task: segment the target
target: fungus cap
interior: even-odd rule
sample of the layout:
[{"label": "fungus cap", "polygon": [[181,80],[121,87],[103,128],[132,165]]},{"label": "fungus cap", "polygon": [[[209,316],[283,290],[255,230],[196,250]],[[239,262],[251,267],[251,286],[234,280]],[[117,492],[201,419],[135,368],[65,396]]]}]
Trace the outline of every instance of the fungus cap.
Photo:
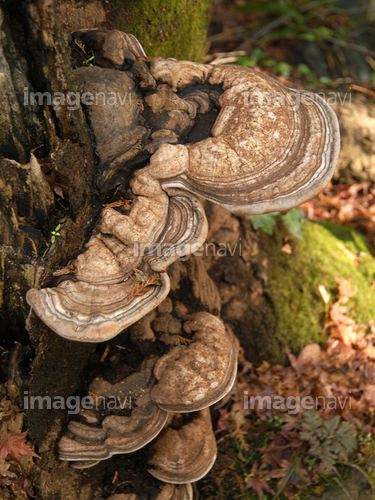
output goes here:
[{"label": "fungus cap", "polygon": [[151,391],[151,398],[165,411],[182,413],[197,411],[208,407],[220,400],[232,389],[237,371],[237,355],[235,347],[228,335],[222,320],[206,312],[200,312],[192,315],[184,326],[186,332],[194,332],[193,341],[188,347],[178,346],[173,348],[156,362],[154,369],[154,375],[158,381]]},{"label": "fungus cap", "polygon": [[150,467],[148,470],[153,476],[162,481],[174,484],[189,483],[197,481],[206,475],[212,467],[216,459],[217,451],[216,440],[212,430],[211,417],[209,407],[195,414],[192,421],[184,425],[178,430],[168,427],[158,438],[153,445],[154,453],[148,463]]}]

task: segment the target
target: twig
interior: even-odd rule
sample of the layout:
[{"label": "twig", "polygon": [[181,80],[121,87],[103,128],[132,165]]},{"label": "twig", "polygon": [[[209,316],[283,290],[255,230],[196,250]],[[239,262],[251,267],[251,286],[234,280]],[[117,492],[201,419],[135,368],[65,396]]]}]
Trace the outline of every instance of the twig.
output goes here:
[{"label": "twig", "polygon": [[242,38],[243,35],[250,31],[251,33],[252,29],[247,26],[243,26],[241,27],[233,28],[229,30],[207,37],[207,41],[211,43],[214,42],[220,42],[224,40],[234,40]]},{"label": "twig", "polygon": [[375,91],[373,91],[364,87],[355,84],[351,84],[351,88],[354,90],[356,90],[365,94],[370,95],[370,96],[375,97]]},{"label": "twig", "polygon": [[229,52],[219,52],[211,54],[208,54],[208,55],[204,57],[204,62],[206,62],[212,64],[222,64],[228,62],[236,62],[238,57],[241,56],[246,56],[246,51],[233,51]]},{"label": "twig", "polygon": [[[338,46],[348,49],[354,50],[370,56],[375,57],[375,51],[373,51],[362,46],[354,43],[343,41],[345,40],[338,39],[329,35],[325,35],[319,32],[319,36],[325,40],[330,42]],[[316,31],[315,29],[309,28],[305,26],[304,30],[308,32],[315,33]]]},{"label": "twig", "polygon": [[375,72],[375,61],[371,56],[367,56],[366,59],[367,62],[371,67]]},{"label": "twig", "polygon": [[339,479],[338,477],[333,477],[333,479],[340,487],[348,499],[350,500],[351,498],[350,494]]},{"label": "twig", "polygon": [[285,24],[285,22],[289,20],[291,16],[294,12],[291,11],[284,15],[269,23],[257,32],[251,37],[246,40],[239,45],[236,50],[247,50],[248,46],[252,44],[280,25]]},{"label": "twig", "polygon": [[[238,46],[237,50],[245,50],[250,45],[261,38],[274,29],[285,23],[296,13],[292,10],[282,16],[269,23],[262,28],[257,32],[250,38]],[[300,8],[300,12],[307,11],[316,5],[320,5],[322,4],[321,0],[315,0]],[[333,3],[337,0],[327,0],[326,4],[327,3]]]}]

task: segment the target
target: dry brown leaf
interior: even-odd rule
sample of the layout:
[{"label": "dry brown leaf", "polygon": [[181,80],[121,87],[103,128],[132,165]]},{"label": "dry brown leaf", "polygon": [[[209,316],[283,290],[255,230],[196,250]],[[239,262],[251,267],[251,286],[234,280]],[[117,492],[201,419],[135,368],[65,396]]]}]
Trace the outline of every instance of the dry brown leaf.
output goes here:
[{"label": "dry brown leaf", "polygon": [[124,209],[129,209],[131,207],[132,201],[133,200],[127,200],[121,197],[120,199],[111,203],[106,204],[102,204],[103,207],[107,207],[114,208],[123,206],[126,208]]},{"label": "dry brown leaf", "polygon": [[60,197],[64,199],[64,194],[62,189],[60,185],[56,183],[53,183],[53,191]]},{"label": "dry brown leaf", "polygon": [[6,462],[4,458],[0,457],[0,477],[4,477],[15,478],[18,476],[14,473],[9,471],[10,465],[12,465],[8,462]]},{"label": "dry brown leaf", "polygon": [[19,463],[20,454],[21,455],[33,456],[37,458],[42,458],[38,455],[27,445],[24,442],[29,431],[26,431],[22,433],[8,432],[6,440],[0,444],[0,456],[4,459],[9,457]]},{"label": "dry brown leaf", "polygon": [[255,462],[252,466],[250,476],[247,480],[245,487],[246,490],[252,488],[257,495],[259,500],[263,500],[263,491],[268,492],[274,495],[275,493],[270,487],[267,482],[267,479],[271,477],[275,477],[276,471],[267,472],[267,473],[259,469]]},{"label": "dry brown leaf", "polygon": [[375,384],[369,384],[365,385],[363,393],[363,399],[369,404],[374,407],[375,407]]},{"label": "dry brown leaf", "polygon": [[320,495],[322,492],[323,494],[324,489],[324,485],[316,485],[314,489],[314,493]]},{"label": "dry brown leaf", "polygon": [[316,343],[313,343],[306,345],[301,351],[297,359],[298,364],[302,366],[305,365],[311,365],[317,363],[319,359],[321,354],[321,350],[320,346]]},{"label": "dry brown leaf", "polygon": [[351,287],[351,284],[350,279],[342,280],[338,279],[340,278],[335,278],[337,284],[339,296],[339,300],[338,301],[343,304],[347,303],[348,300],[357,293],[359,287],[355,286]]},{"label": "dry brown leaf", "polygon": [[282,246],[281,251],[287,254],[291,255],[293,253],[291,245],[288,243],[287,243]]},{"label": "dry brown leaf", "polygon": [[244,414],[239,411],[237,411],[232,414],[232,422],[234,423],[235,427],[232,433],[236,438],[240,444],[241,450],[245,452],[249,451],[250,447],[246,439],[247,431],[249,423]]}]

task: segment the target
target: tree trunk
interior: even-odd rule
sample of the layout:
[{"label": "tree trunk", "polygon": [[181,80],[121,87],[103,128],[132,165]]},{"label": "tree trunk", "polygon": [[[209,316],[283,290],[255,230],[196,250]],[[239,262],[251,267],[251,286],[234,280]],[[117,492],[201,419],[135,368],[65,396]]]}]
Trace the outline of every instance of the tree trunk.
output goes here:
[{"label": "tree trunk", "polygon": [[[49,285],[54,270],[77,255],[88,238],[100,208],[95,186],[95,161],[90,134],[82,110],[50,100],[48,96],[32,98],[32,93],[66,94],[76,89],[67,46],[67,38],[61,26],[60,17],[68,30],[86,25],[74,25],[74,20],[82,20],[81,9],[92,13],[92,4],[77,4],[73,2],[59,2],[57,14],[55,2],[39,0],[34,2],[2,2],[0,6],[0,74],[5,75],[0,81],[1,108],[0,113],[0,231],[1,256],[0,265],[0,303],[1,347],[12,354],[7,367],[1,369],[1,375],[0,396],[7,396],[22,409],[28,394],[69,397],[86,386],[81,371],[91,356],[95,356],[96,345],[71,342],[59,337],[46,327],[29,309],[25,301],[25,294],[29,288]],[[104,3],[95,5],[104,16],[100,25],[133,33],[144,40],[146,53],[154,40],[151,56],[164,46],[159,55],[198,59],[202,58],[210,2],[186,1],[165,2],[155,0],[151,2]],[[70,468],[68,464],[57,459],[56,442],[66,424],[66,410],[33,410],[27,410],[23,431],[27,427],[43,461],[38,461],[31,474],[38,499],[92,499],[100,489],[106,469],[104,465],[83,473]],[[44,172],[53,172],[54,178],[47,181]],[[88,25],[98,26],[96,17]],[[14,341],[19,343],[14,351]]]}]

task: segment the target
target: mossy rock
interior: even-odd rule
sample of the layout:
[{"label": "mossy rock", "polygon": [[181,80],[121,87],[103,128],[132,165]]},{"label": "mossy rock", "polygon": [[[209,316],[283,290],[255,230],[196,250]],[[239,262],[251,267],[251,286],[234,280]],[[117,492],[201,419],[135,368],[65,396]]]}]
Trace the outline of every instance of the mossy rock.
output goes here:
[{"label": "mossy rock", "polygon": [[[322,330],[326,307],[318,293],[318,286],[322,284],[331,295],[331,302],[337,300],[337,286],[335,278],[342,280],[350,278],[352,286],[358,286],[358,291],[349,301],[349,315],[359,324],[366,323],[375,317],[375,293],[371,288],[375,275],[375,262],[365,236],[359,232],[349,227],[329,222],[320,222],[304,221],[303,240],[292,240],[292,255],[281,251],[285,229],[280,226],[272,237],[262,233],[262,247],[269,261],[269,292],[277,317],[277,326],[267,349],[267,359],[272,362],[281,361],[285,355],[285,348],[290,347],[294,353],[298,353],[303,346],[312,342],[322,343],[325,339]],[[355,264],[350,256],[349,252],[358,256],[359,264]],[[350,251],[345,253],[345,248]]]}]

